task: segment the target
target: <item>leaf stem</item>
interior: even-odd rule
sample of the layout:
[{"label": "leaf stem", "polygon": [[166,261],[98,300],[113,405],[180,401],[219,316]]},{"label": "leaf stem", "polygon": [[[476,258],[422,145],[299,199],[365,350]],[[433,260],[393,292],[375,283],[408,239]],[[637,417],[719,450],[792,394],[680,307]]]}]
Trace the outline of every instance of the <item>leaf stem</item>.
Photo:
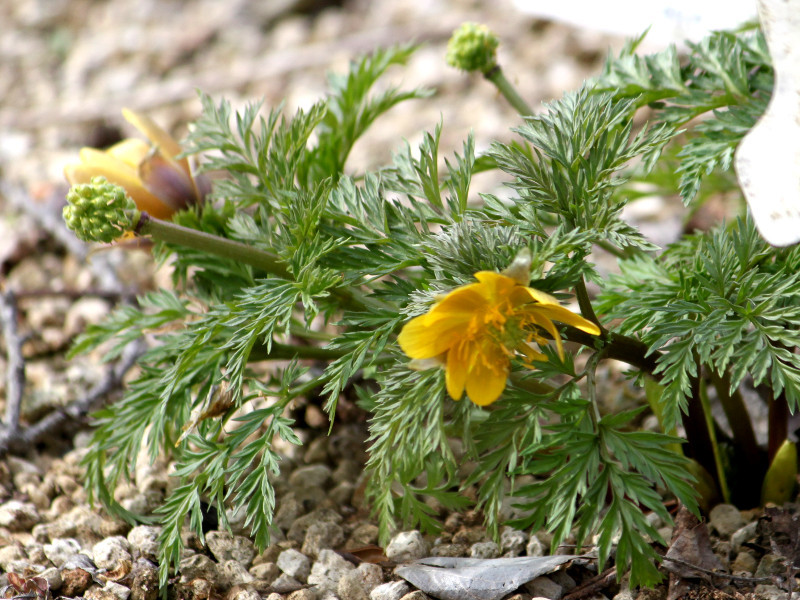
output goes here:
[{"label": "leaf stem", "polygon": [[516,90],[506,78],[500,66],[496,65],[484,74],[485,78],[495,85],[498,90],[514,109],[523,117],[533,115],[533,111],[523,98],[518,94]]},{"label": "leaf stem", "polygon": [[291,274],[277,256],[255,247],[207,233],[155,218],[146,212],[142,212],[133,232],[138,235],[149,236],[160,241],[180,245],[240,262],[283,278],[292,279]]}]

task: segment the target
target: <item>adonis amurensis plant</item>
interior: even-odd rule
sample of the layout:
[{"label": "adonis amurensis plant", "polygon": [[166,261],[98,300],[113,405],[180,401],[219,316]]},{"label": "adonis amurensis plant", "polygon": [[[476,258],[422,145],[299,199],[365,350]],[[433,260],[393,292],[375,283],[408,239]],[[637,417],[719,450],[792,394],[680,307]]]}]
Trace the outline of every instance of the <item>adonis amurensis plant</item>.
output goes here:
[{"label": "adonis amurensis plant", "polygon": [[[496,38],[482,26],[467,25],[451,39],[447,61],[483,74],[520,113],[511,142],[495,142],[486,154],[477,157],[471,137],[447,159],[439,155],[440,126],[435,126],[415,151],[406,146],[381,170],[355,174],[347,169],[347,156],[357,139],[390,107],[429,95],[429,90],[372,89],[387,68],[405,63],[415,47],[382,49],[355,62],[347,75],[332,77],[330,95],[306,111],[260,115],[256,104],[234,114],[228,103],[201,96],[203,111],[181,148],[205,171],[219,172],[210,194],[197,192],[199,174],[169,148],[154,179],[154,164],[136,170],[87,152],[71,196],[81,201],[65,213],[82,238],[150,236],[157,258],[172,265],[175,289],[146,293],[136,306],[120,306],[104,324],[90,326],[74,346],[73,355],[104,345],[110,361],[131,341],[146,335],[153,340],[123,398],[96,414],[95,435],[84,462],[90,496],[129,521],[138,518],[113,501],[114,486],[131,476],[142,445],[153,459],[164,453],[174,458],[176,483],[159,509],[162,587],[178,561],[185,518],[201,538],[201,500],[217,507],[224,527],[228,513],[243,510],[258,548],[267,545],[276,502],[272,484],[281,467],[274,440],[299,443],[288,409],[296,399],[319,391],[332,418],[345,387],[369,415],[368,494],[383,540],[401,526],[436,531],[441,516],[431,507],[481,509],[490,532],[497,533],[503,502],[511,495],[517,508],[516,528],[551,531],[553,548],[569,538],[582,547],[595,546],[601,565],[613,554],[619,575],[630,568],[632,585],[657,583],[655,544],[665,544],[644,514],[652,511],[669,523],[665,501],[672,497],[696,513],[724,500],[744,507],[790,499],[797,469],[794,445],[787,440],[787,417],[800,396],[800,249],[768,247],[745,214],[660,250],[619,214],[643,193],[681,194],[690,211],[716,193],[741,198],[729,165],[736,146],[766,107],[774,79],[765,42],[759,32],[713,34],[681,60],[673,49],[642,59],[631,43],[595,80],[551,103],[536,117],[495,64]],[[597,374],[611,360],[624,362],[641,395],[636,409],[609,412]],[[171,172],[182,179],[185,198],[154,214],[144,204],[121,202],[113,184],[137,186],[159,202]],[[769,440],[758,443],[743,398],[758,395],[769,407]],[[488,169],[504,173],[510,193],[505,199],[472,188],[472,175]],[[619,261],[619,274],[601,278],[590,253],[612,253]],[[151,123],[129,113],[161,150],[167,137]],[[657,416],[661,433],[637,428],[646,410]],[[711,414],[712,403],[725,409],[721,425]],[[96,205],[101,223],[86,215]]]}]

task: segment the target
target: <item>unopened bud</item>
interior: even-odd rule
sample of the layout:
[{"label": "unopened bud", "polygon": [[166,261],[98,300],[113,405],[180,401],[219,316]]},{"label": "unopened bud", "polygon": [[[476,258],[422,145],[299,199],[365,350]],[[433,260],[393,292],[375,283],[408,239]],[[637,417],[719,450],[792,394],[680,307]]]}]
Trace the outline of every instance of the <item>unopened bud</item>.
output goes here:
[{"label": "unopened bud", "polygon": [[452,35],[447,45],[446,58],[447,64],[465,71],[479,71],[485,74],[496,66],[496,51],[499,44],[499,40],[486,25],[468,22],[462,24]]},{"label": "unopened bud", "polygon": [[67,205],[63,210],[63,217],[68,228],[74,232],[78,238],[85,241],[112,242],[134,227],[136,211],[136,206],[123,187],[108,182],[105,177],[93,177],[90,184],[78,184],[71,187],[67,195]]}]

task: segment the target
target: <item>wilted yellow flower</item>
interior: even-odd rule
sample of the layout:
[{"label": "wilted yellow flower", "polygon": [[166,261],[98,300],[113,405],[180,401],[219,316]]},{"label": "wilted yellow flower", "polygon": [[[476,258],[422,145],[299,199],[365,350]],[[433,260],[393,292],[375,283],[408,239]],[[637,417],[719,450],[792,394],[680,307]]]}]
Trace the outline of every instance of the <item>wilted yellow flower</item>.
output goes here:
[{"label": "wilted yellow flower", "polygon": [[122,186],[134,201],[138,209],[160,219],[168,219],[175,212],[202,201],[209,188],[207,179],[201,176],[194,177],[187,158],[177,158],[182,150],[179,144],[167,133],[148,117],[123,108],[123,117],[148,138],[151,144],[139,139],[126,139],[104,151],[86,147],[80,150],[80,161],[66,166],[64,170],[65,176],[71,185],[90,183],[94,176],[103,176],[111,183]]},{"label": "wilted yellow flower", "polygon": [[451,291],[427,313],[411,320],[402,329],[398,341],[403,351],[413,359],[437,359],[445,366],[447,391],[453,399],[460,400],[465,390],[471,401],[478,405],[485,406],[497,400],[505,388],[512,357],[520,357],[526,367],[533,369],[532,360],[546,360],[546,356],[533,348],[533,343],[544,346],[548,341],[541,333],[546,332],[555,340],[559,355],[563,356],[562,340],[553,321],[562,322],[597,336],[601,332],[596,325],[563,307],[550,295],[521,284],[511,277],[491,271],[481,271],[474,275],[479,282],[462,286]]}]

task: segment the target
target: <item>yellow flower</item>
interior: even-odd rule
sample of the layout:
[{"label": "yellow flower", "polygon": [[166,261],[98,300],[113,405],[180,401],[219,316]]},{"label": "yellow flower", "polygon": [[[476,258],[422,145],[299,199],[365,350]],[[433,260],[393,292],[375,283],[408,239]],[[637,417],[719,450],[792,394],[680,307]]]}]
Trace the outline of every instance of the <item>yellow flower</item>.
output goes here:
[{"label": "yellow flower", "polygon": [[505,388],[512,357],[519,356],[526,367],[533,369],[532,360],[546,361],[546,356],[533,348],[532,343],[543,345],[549,341],[541,335],[546,331],[556,342],[559,355],[563,357],[562,341],[553,321],[558,321],[575,327],[593,335],[599,335],[600,331],[596,325],[563,307],[550,295],[518,283],[515,279],[496,272],[482,271],[474,275],[479,282],[462,286],[451,291],[427,313],[411,320],[403,328],[398,339],[401,348],[412,359],[437,359],[445,366],[447,391],[454,400],[460,400],[465,390],[471,401],[480,406],[488,405],[497,400]]},{"label": "yellow flower", "polygon": [[123,108],[123,116],[150,140],[151,145],[139,139],[126,139],[104,151],[86,147],[80,150],[80,161],[66,166],[64,170],[65,177],[71,185],[90,183],[94,176],[104,176],[111,183],[122,186],[134,201],[138,209],[160,219],[168,219],[177,211],[202,201],[209,190],[208,180],[201,176],[193,177],[187,158],[177,158],[182,150],[179,144],[167,133],[148,117]]}]

